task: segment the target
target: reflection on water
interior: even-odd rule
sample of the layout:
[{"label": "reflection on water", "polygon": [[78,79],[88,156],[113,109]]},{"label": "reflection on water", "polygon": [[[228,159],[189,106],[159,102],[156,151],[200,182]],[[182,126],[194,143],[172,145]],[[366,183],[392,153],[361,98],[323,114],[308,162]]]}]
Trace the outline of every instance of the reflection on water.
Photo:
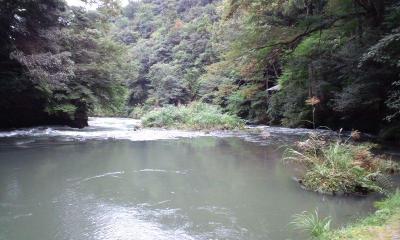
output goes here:
[{"label": "reflection on water", "polygon": [[[44,138],[31,137],[3,138],[0,150],[0,239],[56,240],[61,239],[102,239],[136,240],[159,239],[163,240],[210,239],[273,239],[302,239],[301,234],[293,232],[288,224],[292,215],[307,210],[319,209],[323,216],[332,215],[335,224],[346,222],[371,211],[374,196],[364,198],[323,196],[301,190],[280,163],[281,151],[278,145],[271,144],[264,146],[234,137],[202,137],[173,140],[141,141],[104,141],[64,142],[60,139]],[[14,145],[19,141],[25,141],[20,145]]]}]

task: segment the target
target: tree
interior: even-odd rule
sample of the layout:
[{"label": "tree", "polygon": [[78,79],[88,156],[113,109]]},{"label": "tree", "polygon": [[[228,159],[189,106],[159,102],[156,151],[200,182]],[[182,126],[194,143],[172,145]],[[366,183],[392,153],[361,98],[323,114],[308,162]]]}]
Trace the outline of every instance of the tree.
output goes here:
[{"label": "tree", "polygon": [[[206,72],[206,66],[217,61],[217,54],[214,50],[211,41],[213,24],[219,20],[214,1],[172,0],[167,1],[151,0],[129,3],[123,10],[124,17],[118,19],[113,34],[125,44],[130,46],[132,54],[138,65],[138,76],[130,82],[129,87],[130,91],[129,106],[154,103],[159,104],[176,104],[198,99],[199,77]],[[161,77],[152,76],[153,72],[167,72],[172,75]],[[158,87],[162,86],[167,93],[163,94]],[[167,85],[176,90],[167,90]],[[181,89],[184,93],[178,93],[176,89]]]},{"label": "tree", "polygon": [[188,98],[187,91],[183,84],[180,80],[180,77],[176,68],[168,64],[163,64],[159,63],[155,64],[151,67],[148,75],[152,85],[152,92],[151,97],[155,99],[156,105],[172,104],[177,105],[186,102]]},{"label": "tree", "polygon": [[[367,131],[377,132],[388,112],[387,104],[396,102],[393,98],[387,100],[398,76],[397,71],[389,64],[376,61],[367,61],[360,65],[364,58],[370,54],[372,47],[398,26],[398,8],[394,1],[359,1],[355,0],[303,1],[230,0],[226,6],[226,21],[233,22],[241,18],[245,27],[230,49],[229,61],[244,66],[239,68],[246,83],[240,87],[260,85],[264,80],[266,84],[258,90],[263,91],[269,87],[278,84],[281,90],[267,98],[269,117],[272,122],[289,126],[311,126],[312,113],[306,105],[305,100],[314,96],[322,100],[316,108],[316,124],[331,127],[357,128]],[[394,55],[386,56],[387,59],[397,59]],[[397,47],[391,46],[394,52]]]},{"label": "tree", "polygon": [[22,0],[13,1],[2,0],[0,12],[0,41],[1,45],[0,78],[3,82],[0,90],[3,96],[0,112],[8,112],[7,116],[3,113],[0,120],[2,127],[23,126],[56,122],[63,123],[71,122],[72,125],[81,126],[85,125],[85,120],[78,112],[79,104],[69,104],[53,108],[53,102],[57,97],[56,92],[65,90],[73,77],[73,68],[74,64],[70,59],[71,54],[60,46],[60,41],[64,36],[63,29],[67,22],[65,1],[59,0],[44,1]]},{"label": "tree", "polygon": [[2,82],[0,86],[0,92],[3,97],[0,102],[0,111],[9,113],[0,115],[0,123],[2,127],[15,127],[48,124],[64,124],[76,127],[86,127],[89,112],[100,106],[106,106],[114,112],[120,112],[125,105],[126,88],[125,83],[129,76],[134,76],[133,70],[123,53],[125,48],[107,36],[112,10],[116,10],[116,4],[112,1],[102,1],[99,11],[89,12],[78,8],[69,9],[63,0],[18,0],[14,1],[2,0],[0,12],[0,51],[0,78]]},{"label": "tree", "polygon": [[[109,35],[108,27],[98,27],[99,19],[103,18],[101,12],[87,12],[79,8],[73,8],[73,14],[74,18],[71,23],[69,31],[69,37],[67,45],[73,54],[72,59],[75,63],[75,84],[74,89],[78,90],[77,93],[81,93],[80,99],[85,99],[89,108],[95,114],[122,114],[124,110],[128,95],[127,86],[129,82],[135,75],[136,71],[135,66],[130,59],[130,55],[126,54],[127,48],[113,40]],[[104,29],[102,32],[97,29]]]}]

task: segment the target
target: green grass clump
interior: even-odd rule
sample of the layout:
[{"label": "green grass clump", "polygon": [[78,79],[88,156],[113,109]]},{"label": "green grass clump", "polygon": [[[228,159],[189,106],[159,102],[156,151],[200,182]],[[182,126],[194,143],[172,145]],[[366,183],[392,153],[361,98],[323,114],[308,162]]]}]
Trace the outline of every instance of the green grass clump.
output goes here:
[{"label": "green grass clump", "polygon": [[375,156],[371,152],[371,147],[367,145],[355,145],[345,142],[336,141],[332,143],[326,142],[316,137],[311,137],[310,139],[299,144],[299,149],[288,149],[285,154],[284,160],[299,163],[304,166],[304,172],[299,181],[304,186],[308,189],[323,193],[358,193],[377,192],[386,193],[391,186],[391,182],[387,176],[388,173],[398,172],[399,166],[390,160],[385,159]]},{"label": "green grass clump", "polygon": [[216,106],[203,103],[193,103],[186,106],[182,105],[180,106],[168,106],[150,111],[141,118],[142,122],[145,127],[164,127],[168,128],[191,129],[199,130],[202,129],[234,129],[243,127],[244,123],[241,119],[235,116],[224,113]]},{"label": "green grass clump", "polygon": [[318,238],[330,231],[331,218],[329,217],[324,218],[320,218],[316,209],[314,213],[308,212],[304,212],[300,214],[297,214],[293,216],[293,221],[290,223],[298,230],[305,231],[305,232],[309,233],[312,238]]}]

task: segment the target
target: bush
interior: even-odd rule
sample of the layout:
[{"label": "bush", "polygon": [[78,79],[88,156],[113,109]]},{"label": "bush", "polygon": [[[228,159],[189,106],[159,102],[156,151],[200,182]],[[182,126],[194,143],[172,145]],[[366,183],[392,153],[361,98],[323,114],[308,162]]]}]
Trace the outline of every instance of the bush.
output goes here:
[{"label": "bush", "polygon": [[154,106],[146,104],[142,104],[144,105],[139,105],[129,110],[129,117],[131,118],[138,119],[142,118],[145,114],[153,110],[154,110]]},{"label": "bush", "polygon": [[399,170],[399,166],[394,162],[375,156],[371,153],[371,146],[367,145],[353,145],[349,143],[337,141],[332,143],[324,141],[317,136],[313,136],[306,141],[298,143],[298,149],[288,149],[285,154],[284,160],[298,163],[304,166],[305,170],[299,181],[303,185],[308,189],[323,193],[358,193],[377,192],[386,193],[387,189],[391,187],[391,182],[385,174],[394,172]]},{"label": "bush", "polygon": [[144,126],[149,127],[163,127],[172,128],[195,129],[231,129],[240,128],[244,125],[243,120],[235,116],[224,113],[216,106],[203,103],[193,103],[186,106],[168,106],[150,111],[141,118]]}]

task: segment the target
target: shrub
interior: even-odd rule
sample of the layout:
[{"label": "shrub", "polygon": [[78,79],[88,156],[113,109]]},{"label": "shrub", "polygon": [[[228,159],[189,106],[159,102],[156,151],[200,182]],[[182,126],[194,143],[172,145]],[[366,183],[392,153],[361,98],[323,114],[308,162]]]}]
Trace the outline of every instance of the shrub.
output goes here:
[{"label": "shrub", "polygon": [[142,119],[143,125],[147,127],[162,127],[173,128],[196,129],[230,129],[241,128],[243,125],[243,121],[238,117],[224,113],[216,106],[203,103],[193,103],[186,106],[168,106],[153,110],[143,116]]},{"label": "shrub", "polygon": [[142,118],[146,113],[153,110],[154,108],[154,106],[146,104],[142,104],[144,105],[139,105],[134,107],[129,110],[129,117],[133,118],[138,119]]}]

